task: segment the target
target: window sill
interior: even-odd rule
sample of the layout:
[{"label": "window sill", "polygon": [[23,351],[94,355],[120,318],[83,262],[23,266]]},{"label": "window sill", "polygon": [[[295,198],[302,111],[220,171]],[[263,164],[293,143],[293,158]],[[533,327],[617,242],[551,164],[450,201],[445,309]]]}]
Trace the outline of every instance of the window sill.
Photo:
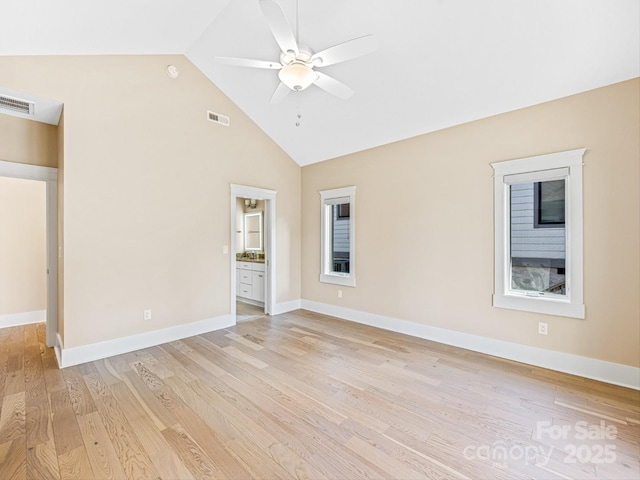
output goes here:
[{"label": "window sill", "polygon": [[337,273],[333,274],[320,274],[320,282],[334,284],[338,285],[355,287],[355,279],[354,275],[350,274],[344,274]]},{"label": "window sill", "polygon": [[523,295],[493,295],[493,307],[525,311],[529,312],[583,319],[585,318],[585,306],[581,303],[571,303],[571,301],[554,298],[534,297],[530,297]]}]

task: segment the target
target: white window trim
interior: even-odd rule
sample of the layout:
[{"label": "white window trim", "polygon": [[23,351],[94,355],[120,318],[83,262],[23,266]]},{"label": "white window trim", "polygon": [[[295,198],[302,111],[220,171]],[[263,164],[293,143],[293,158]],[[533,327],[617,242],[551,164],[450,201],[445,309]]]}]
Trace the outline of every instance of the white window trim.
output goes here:
[{"label": "white window trim", "polygon": [[[494,272],[495,282],[493,305],[498,307],[554,315],[578,318],[585,318],[585,307],[583,303],[583,204],[582,181],[583,158],[586,148],[568,151],[493,163],[494,175],[494,184],[495,268]],[[566,258],[567,286],[566,295],[561,298],[557,296],[532,297],[523,292],[512,291],[509,286],[510,273],[509,268],[509,234],[509,186],[520,181],[538,181],[552,177],[558,178],[558,169],[567,169],[561,173],[566,173],[567,207],[565,223],[566,233]]]},{"label": "white window trim", "polygon": [[[351,186],[334,189],[320,191],[321,201],[321,251],[320,282],[355,287],[356,283],[355,246],[355,225],[356,219],[355,196],[356,186]],[[342,273],[332,272],[329,267],[331,256],[330,249],[331,245],[327,237],[330,231],[329,224],[331,220],[327,215],[327,210],[326,206],[332,204],[332,201],[339,198],[348,198],[350,206],[350,217],[349,226],[350,244],[349,273]]]}]

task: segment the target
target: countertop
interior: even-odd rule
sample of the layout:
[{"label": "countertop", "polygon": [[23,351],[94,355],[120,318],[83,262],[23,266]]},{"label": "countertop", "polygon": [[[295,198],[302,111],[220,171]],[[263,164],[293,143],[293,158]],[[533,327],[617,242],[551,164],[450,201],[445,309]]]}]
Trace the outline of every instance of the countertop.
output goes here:
[{"label": "countertop", "polygon": [[265,260],[263,259],[258,259],[242,258],[238,259],[237,257],[236,262],[241,262],[260,263],[265,263]]}]

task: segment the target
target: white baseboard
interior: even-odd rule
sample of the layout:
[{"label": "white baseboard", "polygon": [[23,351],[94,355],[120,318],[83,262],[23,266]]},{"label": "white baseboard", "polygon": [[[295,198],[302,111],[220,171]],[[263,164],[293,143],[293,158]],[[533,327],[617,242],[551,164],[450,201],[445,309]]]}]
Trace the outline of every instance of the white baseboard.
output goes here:
[{"label": "white baseboard", "polygon": [[277,303],[274,308],[274,312],[272,312],[272,315],[277,315],[281,314],[300,309],[301,308],[301,301],[302,300],[299,299],[281,303]]},{"label": "white baseboard", "polygon": [[63,368],[154,346],[192,336],[225,328],[235,325],[235,320],[231,314],[191,323],[143,333],[126,337],[91,344],[78,347],[65,348],[58,334],[57,340],[59,345],[56,351],[59,367]]},{"label": "white baseboard", "polygon": [[46,322],[46,310],[35,311],[15,314],[8,314],[0,315],[0,328],[10,327],[35,323]]},{"label": "white baseboard", "polygon": [[474,351],[519,362],[617,385],[640,390],[640,368],[615,363],[561,352],[548,350],[489,338],[417,323],[303,299],[301,303],[301,308],[355,322]]}]

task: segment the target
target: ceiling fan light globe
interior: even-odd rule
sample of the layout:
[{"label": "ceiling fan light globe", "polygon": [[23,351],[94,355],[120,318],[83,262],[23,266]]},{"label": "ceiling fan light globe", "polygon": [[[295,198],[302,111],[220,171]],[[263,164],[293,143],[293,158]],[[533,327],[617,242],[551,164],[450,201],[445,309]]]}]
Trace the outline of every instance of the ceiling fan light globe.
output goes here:
[{"label": "ceiling fan light globe", "polygon": [[300,63],[293,63],[283,67],[278,74],[280,81],[293,91],[301,91],[307,88],[318,79],[318,75],[309,67]]}]

